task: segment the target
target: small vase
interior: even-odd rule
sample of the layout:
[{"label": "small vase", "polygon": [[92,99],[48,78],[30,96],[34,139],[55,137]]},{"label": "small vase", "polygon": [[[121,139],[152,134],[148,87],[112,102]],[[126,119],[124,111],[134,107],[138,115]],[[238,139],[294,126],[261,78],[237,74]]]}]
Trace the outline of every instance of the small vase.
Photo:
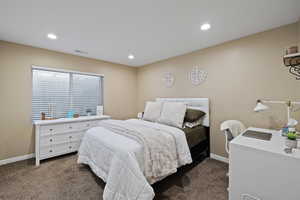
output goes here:
[{"label": "small vase", "polygon": [[289,148],[297,148],[297,140],[291,140],[287,138],[285,142],[285,145]]}]

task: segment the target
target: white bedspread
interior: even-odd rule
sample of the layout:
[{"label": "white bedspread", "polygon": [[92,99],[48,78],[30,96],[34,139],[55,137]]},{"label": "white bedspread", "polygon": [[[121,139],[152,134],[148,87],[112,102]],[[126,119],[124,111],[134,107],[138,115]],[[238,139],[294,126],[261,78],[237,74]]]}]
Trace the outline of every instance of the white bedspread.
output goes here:
[{"label": "white bedspread", "polygon": [[[78,163],[88,164],[96,175],[103,179],[106,183],[103,196],[104,200],[151,200],[154,196],[153,190],[145,176],[145,157],[144,151],[145,149],[141,143],[134,139],[123,134],[119,134],[102,127],[96,127],[87,131],[80,146],[79,152]],[[177,159],[178,167],[192,162],[185,135],[180,129],[164,125],[140,120],[133,119],[124,121],[132,126],[143,127],[150,128],[159,132],[163,132],[166,134],[170,134],[175,142],[175,146],[177,154]],[[150,183],[152,183],[165,177],[156,177],[158,178]]]}]

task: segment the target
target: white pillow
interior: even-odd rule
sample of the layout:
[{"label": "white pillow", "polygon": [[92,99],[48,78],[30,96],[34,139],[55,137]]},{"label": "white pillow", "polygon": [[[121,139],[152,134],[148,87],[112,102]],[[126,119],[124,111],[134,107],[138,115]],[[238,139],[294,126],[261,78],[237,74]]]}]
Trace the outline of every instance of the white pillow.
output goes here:
[{"label": "white pillow", "polygon": [[159,118],[161,114],[162,104],[161,102],[150,102],[150,101],[146,103],[145,111],[144,112],[143,119],[149,121],[156,122]]},{"label": "white pillow", "polygon": [[183,103],[175,102],[167,102],[163,104],[163,106],[160,118],[159,118],[158,122],[168,125],[173,126],[180,128],[182,128],[186,111],[187,106]]}]

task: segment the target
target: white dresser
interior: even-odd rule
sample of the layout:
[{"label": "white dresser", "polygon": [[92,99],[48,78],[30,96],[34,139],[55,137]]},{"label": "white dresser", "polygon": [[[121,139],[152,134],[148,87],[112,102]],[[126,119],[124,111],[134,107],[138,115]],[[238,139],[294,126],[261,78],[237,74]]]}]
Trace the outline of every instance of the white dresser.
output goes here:
[{"label": "white dresser", "polygon": [[40,120],[34,121],[35,129],[35,151],[36,165],[39,166],[41,160],[73,152],[77,151],[80,145],[81,140],[84,134],[89,128],[96,127],[101,120],[110,119],[110,116],[92,116],[76,118],[68,119],[67,118],[54,120]]},{"label": "white dresser", "polygon": [[229,167],[229,200],[300,200],[300,175],[299,171],[300,167],[300,146],[290,154],[284,153],[285,145],[285,137],[282,137],[279,131],[254,128],[247,128],[250,130],[260,132],[271,133],[273,137],[269,141],[246,137],[242,135],[238,136],[230,142]]}]

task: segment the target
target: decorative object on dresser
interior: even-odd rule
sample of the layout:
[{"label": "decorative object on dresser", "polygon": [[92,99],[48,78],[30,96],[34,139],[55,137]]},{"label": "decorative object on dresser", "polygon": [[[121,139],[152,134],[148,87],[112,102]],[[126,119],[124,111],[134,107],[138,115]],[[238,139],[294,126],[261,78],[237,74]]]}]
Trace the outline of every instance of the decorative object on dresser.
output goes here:
[{"label": "decorative object on dresser", "polygon": [[103,114],[103,110],[104,112],[103,106],[97,106],[96,110],[97,114],[97,116],[102,116]]},{"label": "decorative object on dresser", "polygon": [[40,165],[40,160],[41,160],[61,155],[77,151],[80,145],[81,139],[88,128],[96,127],[99,121],[107,119],[110,119],[110,116],[101,115],[103,116],[93,116],[74,118],[65,118],[53,120],[38,120],[34,121],[35,129],[35,150],[36,166]]},{"label": "decorative object on dresser", "polygon": [[193,85],[198,85],[202,83],[206,80],[208,73],[206,71],[202,70],[197,66],[193,67],[193,68],[189,74],[189,79]]}]

